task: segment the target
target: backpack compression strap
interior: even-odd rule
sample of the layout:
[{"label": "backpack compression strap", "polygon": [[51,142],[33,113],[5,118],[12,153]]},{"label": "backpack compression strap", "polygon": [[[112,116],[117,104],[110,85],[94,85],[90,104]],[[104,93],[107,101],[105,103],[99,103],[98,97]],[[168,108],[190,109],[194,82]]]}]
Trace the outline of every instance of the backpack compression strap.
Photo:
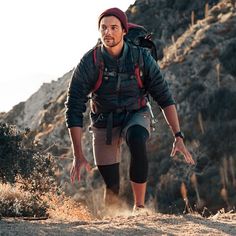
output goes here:
[{"label": "backpack compression strap", "polygon": [[132,60],[134,64],[134,72],[138,85],[138,86],[141,90],[144,86],[143,87],[143,82],[141,78],[143,71],[144,64],[143,60],[143,56],[140,49],[139,48],[135,46],[131,46],[131,52]]},{"label": "backpack compression strap", "polygon": [[139,88],[143,88],[143,82],[142,82],[140,74],[141,72],[140,68],[138,64],[135,64],[135,68],[134,71],[135,69],[134,73],[135,71],[135,76],[137,80],[138,86]]},{"label": "backpack compression strap", "polygon": [[104,64],[101,53],[101,48],[100,46],[96,46],[93,51],[93,60],[96,67],[97,69],[98,67],[98,78],[94,87],[92,91],[93,92],[97,91],[101,85],[102,83],[103,78]]},{"label": "backpack compression strap", "polygon": [[[144,89],[143,81],[142,80],[141,76],[143,76],[143,70],[144,66],[143,57],[141,50],[137,47],[135,46],[131,46],[131,49],[132,59],[134,63],[134,71],[135,75],[138,85],[139,89]],[[139,97],[138,99],[138,103],[140,108],[146,106],[147,102],[146,97]]]}]

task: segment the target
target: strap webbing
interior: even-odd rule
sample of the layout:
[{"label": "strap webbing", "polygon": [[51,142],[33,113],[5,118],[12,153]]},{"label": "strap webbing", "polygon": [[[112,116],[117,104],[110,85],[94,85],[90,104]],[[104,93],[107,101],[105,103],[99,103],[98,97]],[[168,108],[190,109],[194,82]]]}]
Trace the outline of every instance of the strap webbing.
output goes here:
[{"label": "strap webbing", "polygon": [[104,63],[101,57],[102,57],[101,52],[101,48],[102,47],[98,46],[94,48],[93,53],[93,58],[95,66],[98,68],[98,78],[94,87],[92,91],[93,92],[97,91],[101,85],[102,84],[104,68]]}]

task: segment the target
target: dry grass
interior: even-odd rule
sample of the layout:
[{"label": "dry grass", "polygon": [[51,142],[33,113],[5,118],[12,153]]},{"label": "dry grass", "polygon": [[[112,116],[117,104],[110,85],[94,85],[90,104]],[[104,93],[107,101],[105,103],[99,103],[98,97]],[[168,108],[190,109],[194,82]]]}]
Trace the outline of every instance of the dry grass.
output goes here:
[{"label": "dry grass", "polygon": [[9,184],[0,184],[0,215],[7,217],[40,217],[45,216],[53,219],[62,220],[70,219],[71,220],[90,220],[93,218],[88,209],[72,199],[62,194],[58,195],[54,193],[49,193],[41,196],[33,194],[27,191],[21,189],[19,183],[13,186]]},{"label": "dry grass", "polygon": [[209,219],[218,220],[236,220],[236,213],[232,210],[227,212],[226,213],[224,209],[220,209],[222,210],[219,210],[216,214],[209,217]]},{"label": "dry grass", "polygon": [[0,184],[0,214],[3,216],[13,216],[11,217],[20,216],[41,216],[46,215],[47,203],[39,199],[37,195],[33,195],[29,192],[28,191],[24,191],[17,185],[12,186],[9,184]]},{"label": "dry grass", "polygon": [[94,218],[87,208],[81,204],[70,198],[63,195],[59,196],[55,195],[51,195],[49,196],[45,196],[45,202],[46,200],[49,206],[47,213],[48,213],[50,218],[60,220],[67,220],[69,219],[70,221],[77,220],[91,220]]}]

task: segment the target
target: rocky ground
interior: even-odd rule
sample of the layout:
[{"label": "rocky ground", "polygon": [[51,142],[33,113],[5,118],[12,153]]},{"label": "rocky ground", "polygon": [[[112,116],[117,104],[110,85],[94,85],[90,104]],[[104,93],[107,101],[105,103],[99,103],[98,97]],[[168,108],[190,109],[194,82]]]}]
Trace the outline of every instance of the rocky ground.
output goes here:
[{"label": "rocky ground", "polygon": [[123,215],[112,217],[107,217],[102,219],[84,220],[58,220],[54,219],[40,220],[27,220],[19,218],[3,218],[0,221],[0,235],[4,235],[15,236],[22,235],[26,236],[30,235],[57,235],[55,236],[64,235],[115,235],[215,235],[236,235],[236,213],[220,213],[220,212],[215,215],[208,218],[204,218],[198,215],[191,214],[183,215],[172,215],[156,213],[151,213],[133,216],[130,212]]}]

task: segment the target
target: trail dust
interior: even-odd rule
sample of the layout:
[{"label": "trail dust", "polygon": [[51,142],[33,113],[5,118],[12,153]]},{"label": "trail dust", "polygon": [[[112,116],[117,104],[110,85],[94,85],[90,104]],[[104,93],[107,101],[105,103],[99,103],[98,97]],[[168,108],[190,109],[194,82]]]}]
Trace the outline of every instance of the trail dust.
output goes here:
[{"label": "trail dust", "polygon": [[142,235],[221,235],[236,235],[236,213],[225,213],[219,212],[215,215],[208,218],[204,218],[197,214],[177,215],[172,215],[157,213],[150,211],[141,214],[133,215],[132,212],[127,210],[118,214],[118,210],[114,210],[113,216],[106,216],[98,218],[88,216],[83,219],[84,220],[67,217],[60,219],[55,216],[46,220],[33,220],[27,221],[21,218],[2,218],[0,221],[0,235],[16,236],[21,235],[27,236],[38,235],[53,235],[57,236],[82,235],[127,235],[137,236]]}]

